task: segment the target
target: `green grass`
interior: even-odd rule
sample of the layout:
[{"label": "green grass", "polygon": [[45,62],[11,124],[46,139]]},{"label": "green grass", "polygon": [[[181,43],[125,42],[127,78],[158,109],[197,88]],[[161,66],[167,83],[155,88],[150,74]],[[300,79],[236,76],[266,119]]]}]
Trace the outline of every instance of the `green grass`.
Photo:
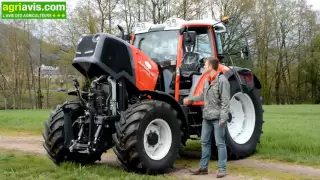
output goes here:
[{"label": "green grass", "polygon": [[0,110],[0,129],[1,133],[11,134],[16,133],[22,132],[23,133],[28,133],[37,135],[41,135],[41,133],[44,127],[43,122],[49,118],[50,110]]},{"label": "green grass", "polygon": [[[180,179],[182,178],[175,175],[169,175],[169,174],[153,176],[130,173],[124,171],[118,166],[106,164],[97,164],[85,166],[77,165],[69,163],[66,163],[58,167],[51,162],[46,156],[28,153],[14,152],[0,148],[0,179],[3,180],[19,179],[34,180],[49,180],[53,179],[76,180],[95,179],[99,180],[106,179],[122,179],[129,180],[133,179],[146,180],[150,179],[161,180],[167,179],[171,180],[176,179]],[[228,165],[228,170],[232,176],[244,176],[250,179],[259,179],[263,178],[285,180],[299,180],[303,179],[308,180],[316,179],[319,177],[308,177],[277,171],[258,168],[248,167],[240,165]],[[191,168],[197,167],[199,160],[180,159],[176,163],[177,165]],[[212,161],[209,165],[210,171],[214,172],[216,168],[216,162]]]},{"label": "green grass", "polygon": [[[69,96],[64,92],[58,92],[52,91],[54,92],[49,92],[48,97],[48,105],[47,102],[47,94],[45,90],[43,91],[42,92],[43,97],[42,101],[42,105],[43,109],[48,109],[55,108],[58,104],[62,104],[63,102],[67,100],[74,99],[75,96]],[[22,109],[32,109],[32,104],[30,101],[29,95],[28,91],[22,95],[21,102],[20,99],[16,99],[16,109],[19,109],[20,107],[20,101]],[[3,109],[5,108],[4,94],[0,92],[0,108]],[[8,101],[7,103],[8,109],[12,109],[13,107],[13,99],[11,95],[7,100]]]},{"label": "green grass", "polygon": [[6,150],[0,150],[0,179],[3,180],[19,179],[34,180],[49,180],[53,179],[74,180],[79,179],[83,180],[88,179],[102,180],[109,179],[109,180],[116,179],[123,179],[127,180],[132,179],[146,180],[151,179],[159,180],[170,179],[175,179],[175,177],[166,175],[161,175],[155,176],[134,174],[123,171],[120,167],[112,165],[102,164],[97,164],[88,166],[84,166],[76,165],[69,163],[64,164],[59,167],[55,165],[45,156],[33,154],[26,154],[18,152],[10,152]]},{"label": "green grass", "polygon": [[[263,125],[263,133],[261,137],[261,144],[258,145],[256,153],[250,158],[261,159],[270,159],[292,163],[310,165],[320,167],[320,105],[271,105],[269,106],[264,106],[265,111],[264,116],[265,123]],[[188,141],[186,149],[189,150],[195,150],[199,151],[201,148],[199,141]]]},{"label": "green grass", "polygon": [[269,106],[265,107],[265,123],[263,129],[264,133],[261,140],[261,143],[258,147],[256,157],[261,158],[275,159],[297,163],[302,163],[314,165],[320,165],[320,105],[293,105],[291,106]]}]

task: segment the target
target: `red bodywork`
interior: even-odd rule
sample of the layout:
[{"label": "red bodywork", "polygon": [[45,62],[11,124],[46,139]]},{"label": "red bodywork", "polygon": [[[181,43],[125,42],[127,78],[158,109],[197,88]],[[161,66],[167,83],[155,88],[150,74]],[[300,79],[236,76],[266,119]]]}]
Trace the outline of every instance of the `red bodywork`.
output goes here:
[{"label": "red bodywork", "polygon": [[135,70],[136,81],[136,85],[139,90],[154,90],[156,85],[157,80],[159,75],[159,72],[157,64],[141,51],[135,47],[131,45],[131,47],[133,59]]},{"label": "red bodywork", "polygon": [[[136,68],[135,70],[136,76],[136,82],[138,89],[143,90],[153,90],[155,87],[157,79],[159,72],[156,64],[148,57],[135,47],[132,47],[133,50],[134,64]],[[217,58],[217,50],[214,32],[212,24],[208,23],[191,23],[183,25],[190,27],[209,27],[211,35],[213,44],[212,45],[214,49],[214,54],[212,56]],[[180,69],[182,62],[183,52],[182,48],[183,44],[183,36],[179,34],[178,48],[176,66],[177,69]],[[201,95],[205,80],[208,79],[208,75],[203,75],[199,81],[196,87],[193,95]],[[178,102],[180,98],[179,89],[180,91],[180,75],[176,73],[175,86],[175,98]],[[220,63],[217,74],[221,72],[225,72],[230,69],[226,66]],[[150,70],[144,65],[144,61],[148,62],[153,66]],[[200,105],[200,106],[204,104],[203,100],[202,102],[197,102],[192,105]],[[135,36],[133,35],[131,39],[131,45],[133,43]]]}]

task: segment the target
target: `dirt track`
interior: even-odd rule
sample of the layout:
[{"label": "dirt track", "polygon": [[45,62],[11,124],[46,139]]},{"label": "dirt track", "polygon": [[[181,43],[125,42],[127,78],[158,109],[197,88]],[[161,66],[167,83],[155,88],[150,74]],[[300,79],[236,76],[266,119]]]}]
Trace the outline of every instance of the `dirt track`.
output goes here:
[{"label": "dirt track", "polygon": [[[265,162],[254,160],[241,160],[237,161],[231,161],[227,164],[235,164],[240,166],[255,167],[270,170],[279,171],[292,174],[301,175],[309,177],[320,177],[320,169],[317,169],[310,167],[305,166],[289,165],[281,163]],[[0,148],[12,149],[27,152],[31,152],[45,155],[45,151],[42,145],[42,137],[36,136],[10,136],[0,135]],[[216,178],[214,172],[210,173],[204,176],[190,176],[189,169],[182,167],[177,166],[171,174],[172,174],[178,177],[182,177],[202,180],[206,180]],[[115,157],[113,153],[109,154],[108,153],[103,156],[101,161],[98,163],[117,165]],[[251,178],[239,176],[234,176],[231,174],[224,178],[226,180],[247,179]]]}]

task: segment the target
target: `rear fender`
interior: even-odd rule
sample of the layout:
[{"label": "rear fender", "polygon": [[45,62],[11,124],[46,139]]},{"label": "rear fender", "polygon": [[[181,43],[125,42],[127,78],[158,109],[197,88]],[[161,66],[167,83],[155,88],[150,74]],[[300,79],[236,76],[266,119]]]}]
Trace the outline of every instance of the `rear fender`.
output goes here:
[{"label": "rear fender", "polygon": [[238,81],[238,79],[236,73],[236,71],[239,75],[241,81],[242,87],[247,88],[247,90],[251,90],[254,87],[258,89],[261,89],[261,84],[259,80],[255,74],[249,69],[245,68],[235,67],[232,69],[230,69],[224,73],[225,77],[230,80],[232,80],[234,79]]},{"label": "rear fender", "polygon": [[189,131],[188,126],[189,128],[188,117],[188,108],[185,106],[181,105],[171,96],[163,92],[159,91],[154,91],[144,90],[146,91],[141,91],[141,94],[147,95],[151,96],[151,100],[152,99],[163,101],[171,105],[178,113],[180,119],[181,119],[184,132],[184,136],[189,136]]}]

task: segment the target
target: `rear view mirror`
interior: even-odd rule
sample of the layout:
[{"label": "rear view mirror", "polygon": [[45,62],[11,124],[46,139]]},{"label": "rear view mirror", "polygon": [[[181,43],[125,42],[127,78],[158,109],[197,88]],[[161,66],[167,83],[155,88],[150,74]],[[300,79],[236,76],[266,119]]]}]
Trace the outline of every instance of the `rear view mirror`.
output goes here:
[{"label": "rear view mirror", "polygon": [[185,48],[187,52],[193,51],[194,45],[195,47],[196,36],[196,32],[194,31],[186,31],[188,32],[184,32],[183,35],[183,41]]},{"label": "rear view mirror", "polygon": [[120,37],[122,39],[124,39],[124,31],[122,26],[118,25],[117,26],[120,31],[120,34],[117,36]]},{"label": "rear view mirror", "polygon": [[129,42],[130,41],[132,36],[128,34],[124,35],[123,41],[124,40]]},{"label": "rear view mirror", "polygon": [[244,58],[245,60],[244,55],[246,56],[249,56],[249,51],[248,46],[245,46],[241,48],[241,53],[240,51],[241,55],[241,57],[243,60]]},{"label": "rear view mirror", "polygon": [[124,34],[124,30],[122,26],[118,25],[117,26],[120,31],[120,34],[116,36],[128,42],[130,42],[132,36],[129,34]]}]

